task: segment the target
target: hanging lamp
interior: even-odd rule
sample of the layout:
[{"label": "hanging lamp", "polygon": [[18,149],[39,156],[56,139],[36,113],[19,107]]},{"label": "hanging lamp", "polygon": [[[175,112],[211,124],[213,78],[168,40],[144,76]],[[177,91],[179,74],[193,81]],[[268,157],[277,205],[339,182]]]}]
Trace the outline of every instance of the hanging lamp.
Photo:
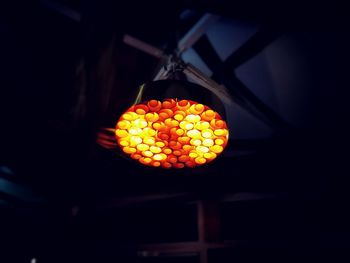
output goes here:
[{"label": "hanging lamp", "polygon": [[[223,101],[230,103],[232,101],[226,90],[191,65],[185,63],[177,57],[169,57],[167,65],[161,68],[154,80],[140,86],[135,99],[131,106],[125,110],[115,122],[115,129],[108,129],[114,132],[114,138],[120,153],[125,157],[145,166],[163,168],[193,168],[211,163],[223,152],[228,142],[229,134]],[[110,149],[106,140],[101,140],[100,144]],[[188,79],[193,80],[201,85],[188,81]]]},{"label": "hanging lamp", "polygon": [[229,133],[227,125],[223,118],[225,114],[223,105],[215,96],[200,86],[186,81],[172,80],[167,79],[151,82],[141,86],[134,104],[124,112],[116,122],[115,137],[118,144],[123,153],[141,164],[152,167],[171,168],[192,168],[212,162],[222,153],[227,144]]}]

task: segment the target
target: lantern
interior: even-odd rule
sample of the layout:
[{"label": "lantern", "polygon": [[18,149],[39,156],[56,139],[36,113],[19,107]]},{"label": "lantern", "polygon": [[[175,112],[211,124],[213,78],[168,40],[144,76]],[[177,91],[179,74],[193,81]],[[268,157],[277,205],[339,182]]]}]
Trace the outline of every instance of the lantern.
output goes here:
[{"label": "lantern", "polygon": [[[198,85],[189,82],[169,80],[161,80],[140,87],[135,103],[124,112],[116,122],[115,135],[117,143],[122,151],[132,159],[146,166],[166,168],[191,168],[209,163],[222,153],[227,144],[229,133],[227,125],[220,113],[206,104],[215,105],[224,112],[223,106],[218,99],[209,94]],[[188,99],[196,96],[197,100]]]}]

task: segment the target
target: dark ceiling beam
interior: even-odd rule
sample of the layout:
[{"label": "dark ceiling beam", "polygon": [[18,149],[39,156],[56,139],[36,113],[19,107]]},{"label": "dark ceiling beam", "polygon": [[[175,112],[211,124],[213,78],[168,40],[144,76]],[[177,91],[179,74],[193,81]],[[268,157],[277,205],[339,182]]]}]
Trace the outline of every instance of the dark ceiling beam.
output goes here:
[{"label": "dark ceiling beam", "polygon": [[159,59],[160,59],[165,56],[164,51],[147,43],[134,37],[127,34],[126,33],[123,37],[123,42],[128,45],[150,55]]},{"label": "dark ceiling beam", "polygon": [[286,128],[290,128],[289,125],[282,117],[266,104],[262,101],[241,81],[231,72],[232,76],[229,79],[225,81],[230,89],[236,90],[236,94],[242,98],[243,98],[243,107],[248,110],[248,111],[268,125],[278,130],[283,130]]},{"label": "dark ceiling beam", "polygon": [[199,21],[186,33],[178,43],[178,53],[180,54],[193,46],[202,36],[207,31],[208,27],[218,20],[219,16],[214,15],[210,14],[206,13],[208,14],[203,15]]},{"label": "dark ceiling beam", "polygon": [[[227,87],[231,94],[231,96],[235,102],[254,116],[268,125],[275,128],[284,128],[289,125],[275,112],[267,105],[263,102],[234,75],[233,69],[228,68],[218,55],[216,51],[210,42],[207,36],[203,36],[193,47],[194,49],[213,72],[213,79]],[[255,50],[258,52],[259,48]],[[252,56],[253,58],[253,54],[248,54]]]},{"label": "dark ceiling beam", "polygon": [[239,48],[225,60],[224,65],[227,69],[234,69],[245,63],[259,53],[280,36],[282,33],[281,31],[268,29],[262,27],[259,31],[250,38]]}]

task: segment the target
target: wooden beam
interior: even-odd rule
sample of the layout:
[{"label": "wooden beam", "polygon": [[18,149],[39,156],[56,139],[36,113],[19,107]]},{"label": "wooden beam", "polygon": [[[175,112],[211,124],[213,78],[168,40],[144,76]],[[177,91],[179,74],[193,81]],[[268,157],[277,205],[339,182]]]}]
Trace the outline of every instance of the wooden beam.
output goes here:
[{"label": "wooden beam", "polygon": [[179,42],[178,45],[178,54],[180,54],[189,48],[193,45],[201,38],[203,34],[205,34],[209,26],[211,25],[219,19],[219,16],[214,15],[210,14],[206,13],[208,14],[203,15],[201,19],[191,28]]},{"label": "wooden beam", "polygon": [[207,65],[213,72],[213,79],[221,83],[228,88],[230,95],[238,105],[251,114],[268,125],[275,128],[284,128],[289,126],[282,117],[274,111],[258,97],[235,76],[234,71],[223,62],[221,60],[216,51],[206,36],[204,36],[194,45],[194,49]]},{"label": "wooden beam", "polygon": [[161,58],[164,56],[164,52],[160,49],[149,44],[136,38],[126,34],[123,38],[123,42],[128,45],[146,53],[152,56],[157,58]]}]

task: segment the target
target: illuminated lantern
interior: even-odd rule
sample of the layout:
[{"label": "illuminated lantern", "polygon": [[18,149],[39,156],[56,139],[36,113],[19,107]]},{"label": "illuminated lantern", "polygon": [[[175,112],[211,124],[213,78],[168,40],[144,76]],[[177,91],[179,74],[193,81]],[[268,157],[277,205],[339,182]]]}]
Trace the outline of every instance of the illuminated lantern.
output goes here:
[{"label": "illuminated lantern", "polygon": [[205,105],[191,100],[182,99],[182,100],[167,98],[169,99],[159,100],[154,99],[133,105],[125,112],[121,116],[116,125],[115,135],[118,144],[124,153],[128,155],[133,159],[144,165],[155,167],[172,168],[182,168],[187,167],[191,168],[212,162],[218,155],[222,153],[227,144],[229,133],[226,122],[222,118],[219,113]]},{"label": "illuminated lantern", "polygon": [[146,166],[164,168],[193,168],[207,164],[216,159],[224,150],[228,143],[229,131],[225,119],[225,109],[222,103],[222,98],[218,97],[210,91],[196,84],[185,81],[173,80],[159,80],[142,85],[139,89],[135,99],[126,111],[121,111],[118,121],[113,118],[114,128],[105,128],[99,133],[97,142],[105,148],[112,150],[119,148],[122,156]]}]

